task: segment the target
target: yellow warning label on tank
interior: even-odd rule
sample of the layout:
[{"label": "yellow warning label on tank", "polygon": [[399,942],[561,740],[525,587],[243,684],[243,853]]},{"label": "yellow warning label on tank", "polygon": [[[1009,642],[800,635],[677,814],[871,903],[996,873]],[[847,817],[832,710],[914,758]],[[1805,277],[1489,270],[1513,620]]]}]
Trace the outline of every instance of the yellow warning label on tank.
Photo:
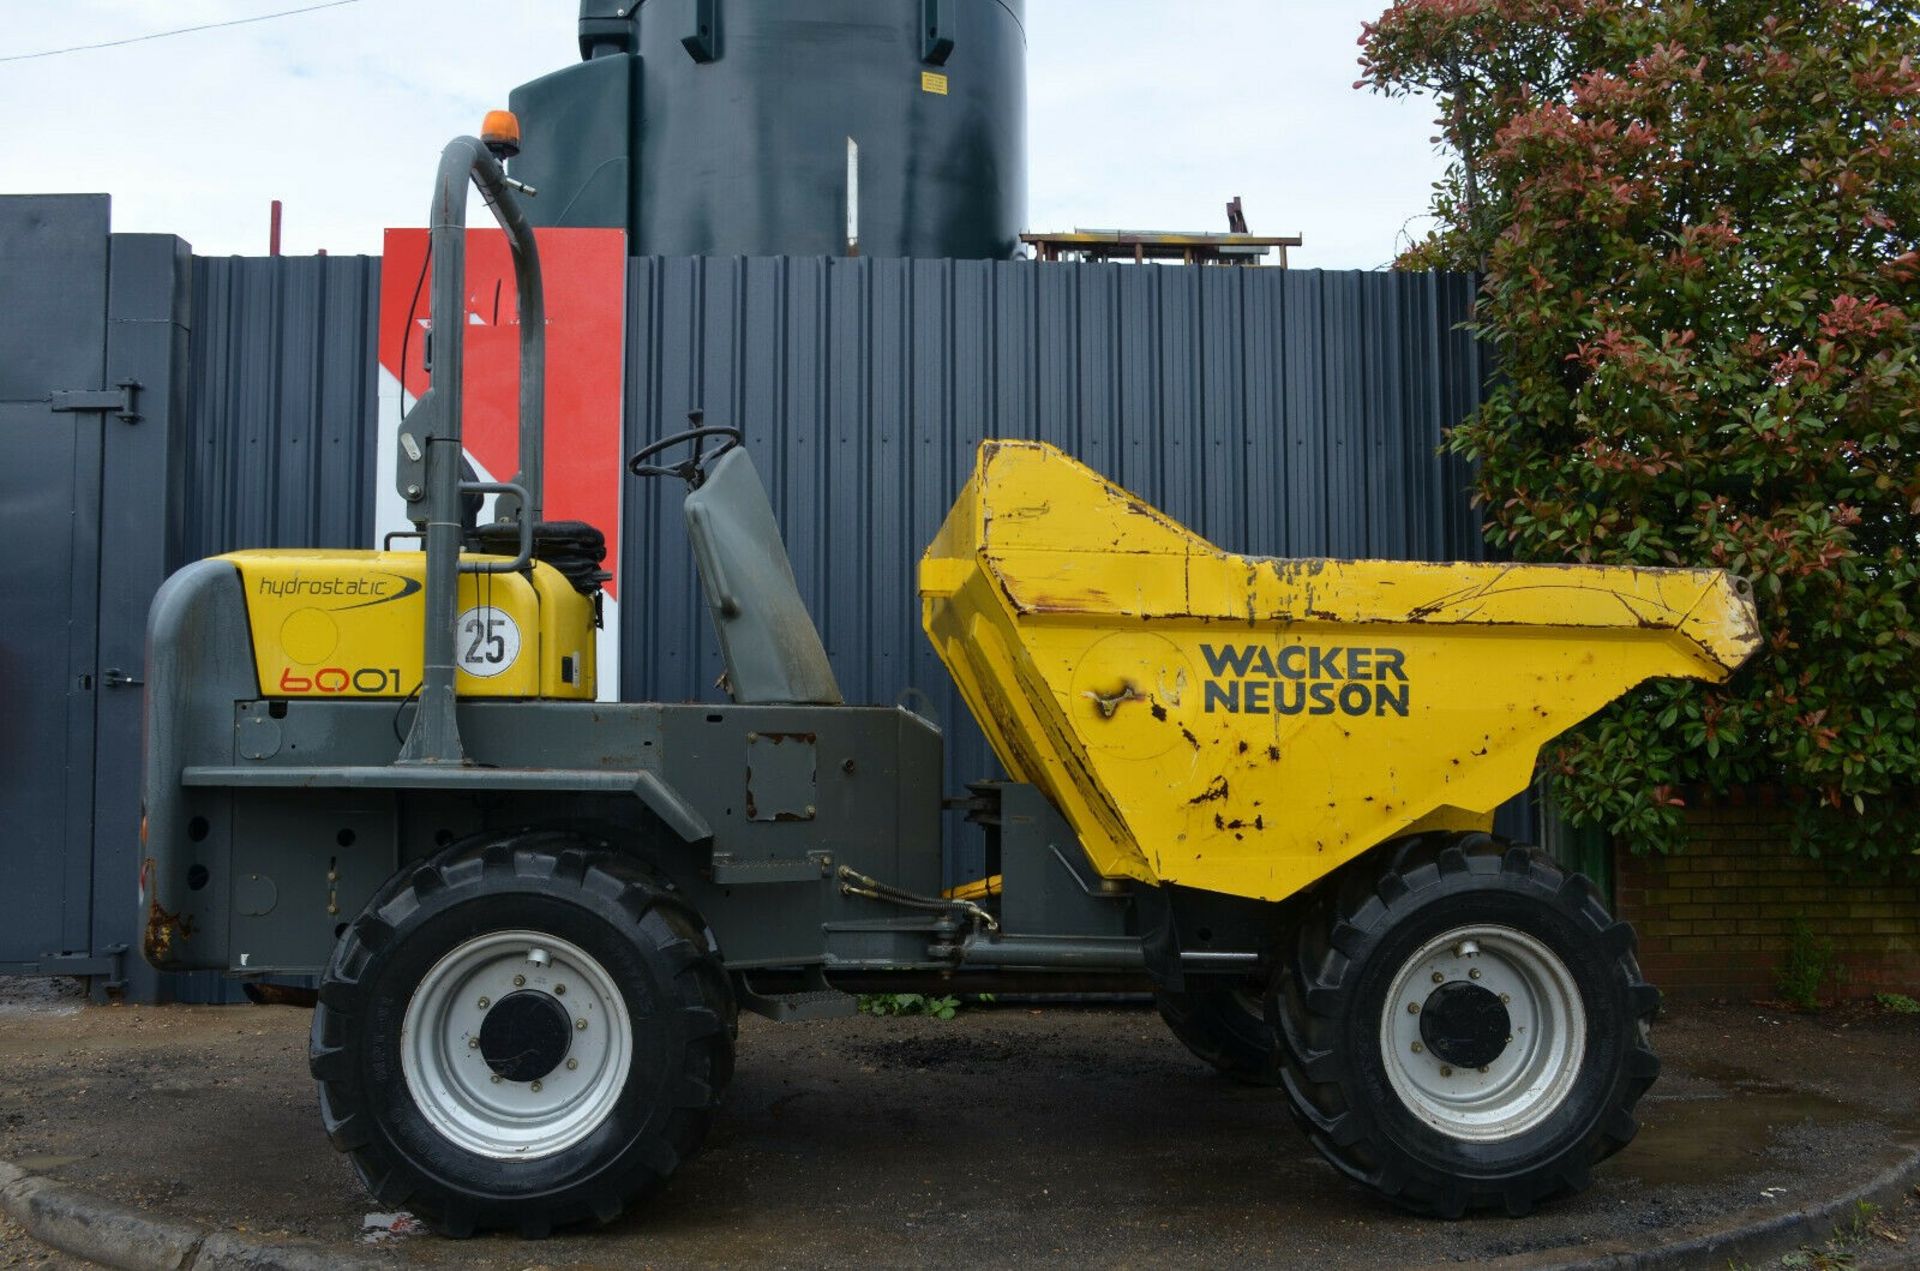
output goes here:
[{"label": "yellow warning label on tank", "polygon": [[948,95],[948,76],[943,73],[923,70],[920,77],[922,91],[940,95]]}]

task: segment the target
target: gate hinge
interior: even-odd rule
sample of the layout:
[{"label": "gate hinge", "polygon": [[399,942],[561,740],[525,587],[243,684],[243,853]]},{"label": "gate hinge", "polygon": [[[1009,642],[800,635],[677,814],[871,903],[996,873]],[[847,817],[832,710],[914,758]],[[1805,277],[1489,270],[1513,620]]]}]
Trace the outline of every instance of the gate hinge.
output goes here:
[{"label": "gate hinge", "polygon": [[143,418],[137,409],[137,396],[142,387],[139,381],[129,378],[119,381],[116,387],[109,389],[56,391],[51,396],[51,407],[54,412],[110,412],[124,423],[133,424]]}]

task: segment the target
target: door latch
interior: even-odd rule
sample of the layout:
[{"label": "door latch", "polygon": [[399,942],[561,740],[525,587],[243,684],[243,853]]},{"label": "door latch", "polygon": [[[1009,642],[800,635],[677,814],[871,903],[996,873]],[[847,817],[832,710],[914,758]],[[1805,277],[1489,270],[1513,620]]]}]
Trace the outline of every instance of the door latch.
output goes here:
[{"label": "door latch", "polygon": [[137,423],[142,417],[137,408],[137,396],[142,387],[138,380],[128,378],[119,381],[113,389],[55,391],[51,396],[51,409],[56,413],[100,411],[113,414],[125,424]]},{"label": "door latch", "polygon": [[116,668],[108,668],[101,673],[102,685],[109,688],[116,687],[143,686],[145,681],[134,677]]}]

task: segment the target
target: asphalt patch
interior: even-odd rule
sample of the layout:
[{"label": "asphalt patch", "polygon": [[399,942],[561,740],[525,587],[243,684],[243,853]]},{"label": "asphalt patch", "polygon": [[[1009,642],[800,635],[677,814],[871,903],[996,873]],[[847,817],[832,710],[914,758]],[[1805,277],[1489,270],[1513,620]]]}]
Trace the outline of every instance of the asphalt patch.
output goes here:
[{"label": "asphalt patch", "polygon": [[427,1234],[364,1244],[366,1214],[378,1209],[321,1133],[304,1058],[309,1013],[290,1006],[29,1010],[0,1029],[0,1158],[48,1160],[48,1176],[174,1221],[256,1239],[310,1239],[345,1256],[371,1254],[392,1264],[519,1270],[529,1265],[972,1267],[985,1263],[1172,1266],[1305,1265],[1334,1268],[1577,1257],[1587,1250],[1656,1248],[1681,1229],[1800,1209],[1873,1177],[1920,1138],[1920,1021],[1801,1019],[1743,1007],[1675,1014],[1655,1031],[1667,1072],[1643,1105],[1640,1139],[1596,1171],[1593,1189],[1518,1221],[1492,1214],[1444,1224],[1403,1215],[1324,1164],[1294,1127],[1281,1093],[1227,1082],[1187,1055],[1150,1009],[966,1009],[955,1021],[865,1017],[785,1025],[743,1020],[737,1077],[705,1150],[645,1207],[605,1229],[569,1231],[535,1247],[505,1236],[450,1243]]}]

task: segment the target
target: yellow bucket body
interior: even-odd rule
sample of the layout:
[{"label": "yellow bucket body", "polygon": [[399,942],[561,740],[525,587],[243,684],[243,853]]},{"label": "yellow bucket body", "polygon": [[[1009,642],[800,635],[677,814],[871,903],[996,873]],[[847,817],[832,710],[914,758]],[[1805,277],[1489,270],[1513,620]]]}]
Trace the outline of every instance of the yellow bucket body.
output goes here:
[{"label": "yellow bucket body", "polygon": [[1496,806],[1528,785],[1540,746],[1636,685],[1658,676],[1724,681],[1759,644],[1749,590],[1722,571],[1593,566],[1272,559],[1223,552],[1062,452],[1041,442],[987,441],[973,473],[920,565],[924,628],[1011,776],[1045,790],[1065,815],[1100,874],[1274,900],[1290,895],[1372,846],[1414,830],[1487,828]]}]

